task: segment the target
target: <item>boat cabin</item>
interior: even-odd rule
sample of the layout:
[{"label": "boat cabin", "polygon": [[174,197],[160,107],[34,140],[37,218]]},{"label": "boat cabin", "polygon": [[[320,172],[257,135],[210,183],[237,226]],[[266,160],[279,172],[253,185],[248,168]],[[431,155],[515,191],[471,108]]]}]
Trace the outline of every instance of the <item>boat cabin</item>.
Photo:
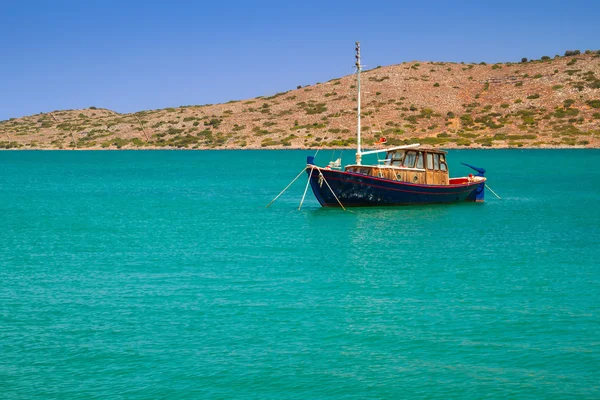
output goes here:
[{"label": "boat cabin", "polygon": [[446,151],[432,148],[419,148],[417,149],[391,149],[386,152],[386,158],[380,161],[379,165],[350,165],[345,168],[345,172],[350,172],[369,175],[392,180],[418,184],[449,185],[449,173],[446,161]]}]

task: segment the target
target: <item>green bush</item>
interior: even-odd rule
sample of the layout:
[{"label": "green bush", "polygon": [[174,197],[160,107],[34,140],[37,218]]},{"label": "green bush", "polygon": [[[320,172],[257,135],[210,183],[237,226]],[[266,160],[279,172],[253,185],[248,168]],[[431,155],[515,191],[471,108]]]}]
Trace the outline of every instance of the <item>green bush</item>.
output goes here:
[{"label": "green bush", "polygon": [[474,142],[477,143],[484,147],[492,147],[493,143],[493,139],[489,138],[482,138],[474,140],[476,141]]},{"label": "green bush", "polygon": [[168,135],[176,135],[183,132],[185,130],[181,129],[177,129],[173,127],[170,127],[165,133]]},{"label": "green bush", "polygon": [[[380,78],[376,77],[369,77],[368,79],[369,81],[378,82],[383,82],[385,80],[389,79],[389,76],[384,76]],[[418,64],[414,64],[417,66],[418,66]]]},{"label": "green bush", "polygon": [[579,114],[579,110],[575,108],[567,108],[563,109],[559,108],[552,114],[557,118],[564,118],[568,116],[569,116],[573,117],[578,115]]},{"label": "green bush", "polygon": [[205,121],[204,124],[206,126],[211,126],[216,129],[219,127],[222,121],[221,119],[213,118],[208,121]]},{"label": "green bush", "polygon": [[508,135],[505,137],[509,140],[532,140],[537,138],[537,135],[531,134],[527,134],[523,135]]},{"label": "green bush", "polygon": [[600,100],[589,100],[585,102],[587,105],[593,108],[600,108]]},{"label": "green bush", "polygon": [[538,94],[534,94],[526,97],[528,98],[526,99],[536,99],[540,98],[540,95]]},{"label": "green bush", "polygon": [[306,113],[308,115],[322,113],[328,110],[325,103],[317,103],[319,104],[311,105],[312,104],[307,105],[304,109]]},{"label": "green bush", "polygon": [[474,122],[472,116],[469,114],[465,114],[460,117],[461,122],[466,126],[473,126],[474,124]]}]

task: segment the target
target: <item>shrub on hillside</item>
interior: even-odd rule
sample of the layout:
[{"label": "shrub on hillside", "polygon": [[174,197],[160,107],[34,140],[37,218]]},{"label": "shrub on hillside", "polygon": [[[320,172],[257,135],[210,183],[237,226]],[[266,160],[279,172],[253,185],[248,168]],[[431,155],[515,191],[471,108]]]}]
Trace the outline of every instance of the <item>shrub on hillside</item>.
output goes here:
[{"label": "shrub on hillside", "polygon": [[593,108],[600,108],[600,100],[589,100],[585,102],[587,105]]}]

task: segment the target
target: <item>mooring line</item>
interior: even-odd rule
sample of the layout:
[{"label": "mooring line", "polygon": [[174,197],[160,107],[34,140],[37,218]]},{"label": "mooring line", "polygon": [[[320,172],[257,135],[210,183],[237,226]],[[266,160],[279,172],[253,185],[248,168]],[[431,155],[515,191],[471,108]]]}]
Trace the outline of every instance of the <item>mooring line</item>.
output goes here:
[{"label": "mooring line", "polygon": [[306,185],[298,210],[301,210],[301,208],[303,204],[312,176],[312,173],[314,169],[314,167],[311,167],[311,168],[307,181]]},{"label": "mooring line", "polygon": [[303,170],[279,193],[265,208],[269,208],[271,204],[273,204],[289,187],[305,172],[306,168],[303,168]]},{"label": "mooring line", "polygon": [[486,183],[485,186],[485,187],[491,191],[497,198],[501,200],[501,197],[496,194]]},{"label": "mooring line", "polygon": [[319,171],[319,175],[323,178],[323,182],[324,181],[338,203],[344,211],[348,211],[342,204],[332,189],[319,168],[318,171]]}]

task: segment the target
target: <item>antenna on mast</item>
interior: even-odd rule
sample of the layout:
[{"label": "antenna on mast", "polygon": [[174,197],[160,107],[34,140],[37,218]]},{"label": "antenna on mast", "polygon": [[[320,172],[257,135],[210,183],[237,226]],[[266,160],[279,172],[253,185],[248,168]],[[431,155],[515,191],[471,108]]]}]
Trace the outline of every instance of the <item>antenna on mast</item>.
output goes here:
[{"label": "antenna on mast", "polygon": [[360,46],[360,42],[356,41],[355,44],[356,56],[355,54],[356,62],[355,64],[357,69],[357,107],[357,141],[356,164],[361,166],[361,155],[362,157],[361,149],[361,100],[360,77],[360,73],[362,68],[361,63]]}]

